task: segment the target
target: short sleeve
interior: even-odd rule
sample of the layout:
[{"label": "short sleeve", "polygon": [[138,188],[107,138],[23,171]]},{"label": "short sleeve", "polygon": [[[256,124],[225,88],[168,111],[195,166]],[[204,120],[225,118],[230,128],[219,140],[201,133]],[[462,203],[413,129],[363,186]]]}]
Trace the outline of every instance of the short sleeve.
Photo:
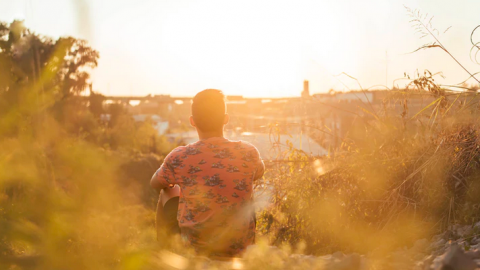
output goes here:
[{"label": "short sleeve", "polygon": [[155,184],[161,189],[171,186],[172,186],[176,184],[175,173],[175,169],[173,165],[174,157],[173,158],[174,155],[172,151],[170,154],[166,156],[163,163],[159,169],[155,172],[154,177],[154,178],[157,183]]}]

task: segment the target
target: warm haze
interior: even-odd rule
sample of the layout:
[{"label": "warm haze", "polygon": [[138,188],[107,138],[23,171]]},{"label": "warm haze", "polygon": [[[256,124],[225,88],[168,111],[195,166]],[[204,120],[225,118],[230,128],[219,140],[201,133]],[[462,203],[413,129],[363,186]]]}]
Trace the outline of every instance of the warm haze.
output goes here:
[{"label": "warm haze", "polygon": [[0,269],[118,269],[131,270],[176,269],[246,269],[279,270],[301,269],[336,270],[423,269],[480,270],[480,0],[443,1],[439,0],[235,1],[221,0],[0,0]]},{"label": "warm haze", "polygon": [[[469,56],[471,30],[477,25],[480,2],[464,0],[458,1],[406,0],[383,1],[379,0],[363,1],[344,0],[338,1],[223,1],[207,0],[203,1],[105,0],[100,1],[86,0],[0,0],[0,19],[7,22],[17,19],[24,19],[27,26],[39,33],[55,37],[69,35],[87,39],[101,54],[99,66],[93,73],[94,88],[107,95],[130,95],[169,94],[177,96],[191,96],[200,89],[211,88],[223,89],[228,95],[243,95],[248,97],[269,96],[299,96],[304,78],[310,80],[311,93],[325,92],[330,89],[345,90],[358,88],[356,83],[344,77],[333,77],[338,73],[345,72],[359,79],[363,87],[387,83],[391,86],[394,79],[402,77],[405,71],[412,75],[417,68],[421,71],[428,69],[434,72],[443,71],[446,78],[443,82],[451,84],[460,82],[469,76],[446,55],[439,50],[420,51],[414,54],[405,54],[428,42],[430,37],[421,39],[411,26],[404,5],[435,16],[432,24],[439,29],[441,41],[466,67],[474,71],[475,66]],[[442,32],[452,26],[446,34]]]}]

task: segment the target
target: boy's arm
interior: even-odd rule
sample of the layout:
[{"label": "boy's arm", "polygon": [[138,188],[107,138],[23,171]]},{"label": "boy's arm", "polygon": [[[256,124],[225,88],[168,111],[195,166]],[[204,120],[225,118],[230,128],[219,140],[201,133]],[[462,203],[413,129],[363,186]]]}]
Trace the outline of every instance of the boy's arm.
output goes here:
[{"label": "boy's arm", "polygon": [[256,167],[255,172],[254,179],[252,180],[257,180],[261,178],[264,175],[265,167],[264,163],[260,156],[260,154],[256,148],[255,149],[255,169]]},{"label": "boy's arm", "polygon": [[163,189],[169,187],[173,187],[175,183],[175,178],[174,169],[170,162],[171,158],[171,154],[170,154],[166,156],[163,163],[159,169],[155,172],[150,181],[150,186],[159,192]]},{"label": "boy's arm", "polygon": [[156,213],[155,224],[157,232],[157,240],[162,240],[166,229],[165,225],[169,223],[165,215],[164,206],[167,201],[172,198],[180,195],[180,189],[178,185],[173,188],[175,183],[175,177],[174,168],[171,163],[172,158],[170,153],[165,159],[163,163],[159,169],[155,172],[150,181],[151,187],[155,189],[160,194],[159,199],[157,203],[157,209]]}]

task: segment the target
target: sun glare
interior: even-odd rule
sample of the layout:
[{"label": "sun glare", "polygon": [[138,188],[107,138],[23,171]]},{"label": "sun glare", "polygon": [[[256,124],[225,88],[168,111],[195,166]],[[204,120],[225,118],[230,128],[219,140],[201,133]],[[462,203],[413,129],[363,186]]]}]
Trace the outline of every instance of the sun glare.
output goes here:
[{"label": "sun glare", "polygon": [[316,5],[322,5],[325,9],[328,4],[309,2],[286,2],[256,1],[249,4],[218,1],[211,1],[193,4],[185,11],[167,17],[162,28],[162,36],[171,61],[172,69],[182,69],[186,78],[197,80],[206,87],[216,87],[232,93],[248,96],[294,95],[301,89],[301,82],[309,76],[309,62],[313,60],[332,73],[343,67],[348,59],[342,58],[342,38],[338,33],[339,23],[330,24],[335,21],[335,13],[314,14],[312,10],[323,10]]}]

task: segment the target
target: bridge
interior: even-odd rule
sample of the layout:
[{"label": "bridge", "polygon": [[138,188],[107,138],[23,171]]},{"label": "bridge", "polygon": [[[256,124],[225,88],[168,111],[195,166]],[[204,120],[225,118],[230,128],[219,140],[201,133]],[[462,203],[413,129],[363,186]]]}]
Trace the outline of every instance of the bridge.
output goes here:
[{"label": "bridge", "polygon": [[163,103],[172,103],[176,101],[189,102],[193,98],[191,97],[172,97],[169,95],[149,95],[145,96],[105,96],[105,101],[119,102],[124,103],[128,103],[131,101],[153,101]]}]

